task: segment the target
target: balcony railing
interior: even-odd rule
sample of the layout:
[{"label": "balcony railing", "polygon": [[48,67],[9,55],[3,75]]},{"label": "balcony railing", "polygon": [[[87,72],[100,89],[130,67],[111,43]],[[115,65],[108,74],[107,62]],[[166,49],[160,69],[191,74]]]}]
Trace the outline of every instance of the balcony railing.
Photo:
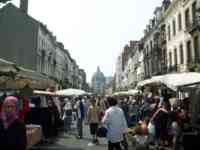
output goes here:
[{"label": "balcony railing", "polygon": [[161,68],[161,74],[166,74],[168,71],[167,65],[162,65]]},{"label": "balcony railing", "polygon": [[173,65],[172,67],[171,65],[168,69],[168,71],[169,73],[174,72],[178,72],[178,66],[177,65]]},{"label": "balcony railing", "polygon": [[166,44],[166,40],[167,42],[166,37],[166,33],[163,31],[162,31],[160,39],[162,45]]},{"label": "balcony railing", "polygon": [[188,23],[187,28],[186,28],[189,33],[192,34],[196,32],[196,31],[200,31],[200,17],[196,17],[193,21],[192,23]]}]

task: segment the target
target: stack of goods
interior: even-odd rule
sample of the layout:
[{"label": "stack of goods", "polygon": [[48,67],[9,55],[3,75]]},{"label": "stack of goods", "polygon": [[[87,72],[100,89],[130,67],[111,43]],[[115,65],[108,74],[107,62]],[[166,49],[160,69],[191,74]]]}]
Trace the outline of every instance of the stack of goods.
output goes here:
[{"label": "stack of goods", "polygon": [[29,149],[33,146],[39,143],[42,139],[42,130],[40,125],[26,125],[27,131],[27,149]]},{"label": "stack of goods", "polygon": [[132,147],[140,149],[147,149],[148,137],[147,139],[148,135],[147,128],[145,122],[140,122],[139,124],[132,128],[129,128],[128,131],[128,139],[129,145],[132,145]]}]

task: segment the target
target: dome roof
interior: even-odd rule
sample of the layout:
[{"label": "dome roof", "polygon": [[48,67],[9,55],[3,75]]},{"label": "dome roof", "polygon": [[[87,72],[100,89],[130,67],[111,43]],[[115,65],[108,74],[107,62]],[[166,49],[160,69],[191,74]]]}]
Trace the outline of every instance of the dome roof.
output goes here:
[{"label": "dome roof", "polygon": [[103,73],[101,72],[99,67],[97,67],[97,71],[94,73],[92,78],[95,79],[93,78],[100,79],[105,79],[105,77]]}]

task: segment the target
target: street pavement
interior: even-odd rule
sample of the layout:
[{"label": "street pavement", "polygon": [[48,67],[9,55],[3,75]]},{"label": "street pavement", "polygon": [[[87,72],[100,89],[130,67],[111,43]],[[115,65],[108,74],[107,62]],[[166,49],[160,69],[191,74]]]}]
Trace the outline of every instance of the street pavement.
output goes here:
[{"label": "street pavement", "polygon": [[[54,139],[52,143],[45,143],[39,144],[31,148],[30,150],[107,150],[107,140],[104,138],[99,138],[99,145],[95,145],[91,143],[91,137],[89,131],[89,127],[88,125],[84,125],[83,132],[83,139],[78,139],[76,135],[76,128],[75,123],[74,123],[71,130],[68,134],[61,133],[58,137],[59,138]],[[149,149],[151,150],[156,150],[156,148],[154,146]],[[164,150],[172,150],[169,148],[164,148]],[[134,150],[134,148],[129,147],[129,150]]]},{"label": "street pavement", "polygon": [[59,137],[54,140],[51,144],[39,144],[30,149],[33,150],[106,150],[107,148],[107,142],[105,138],[100,138],[99,141],[99,145],[95,145],[91,143],[91,137],[89,131],[89,127],[86,125],[84,125],[83,135],[83,139],[79,139],[76,137],[75,122],[73,126],[72,125],[72,130],[67,134],[61,133]]}]

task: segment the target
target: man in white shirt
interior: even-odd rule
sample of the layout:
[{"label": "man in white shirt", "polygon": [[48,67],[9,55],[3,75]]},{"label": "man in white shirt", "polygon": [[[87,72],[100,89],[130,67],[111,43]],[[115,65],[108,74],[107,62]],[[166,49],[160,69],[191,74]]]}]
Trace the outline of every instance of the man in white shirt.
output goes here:
[{"label": "man in white shirt", "polygon": [[122,109],[117,106],[117,101],[116,99],[112,97],[108,97],[107,99],[110,107],[106,110],[105,114],[102,120],[102,123],[106,125],[107,129],[108,148],[108,150],[121,150],[120,142],[122,142],[124,138],[124,134],[127,133],[127,129],[128,129],[125,117]]}]

